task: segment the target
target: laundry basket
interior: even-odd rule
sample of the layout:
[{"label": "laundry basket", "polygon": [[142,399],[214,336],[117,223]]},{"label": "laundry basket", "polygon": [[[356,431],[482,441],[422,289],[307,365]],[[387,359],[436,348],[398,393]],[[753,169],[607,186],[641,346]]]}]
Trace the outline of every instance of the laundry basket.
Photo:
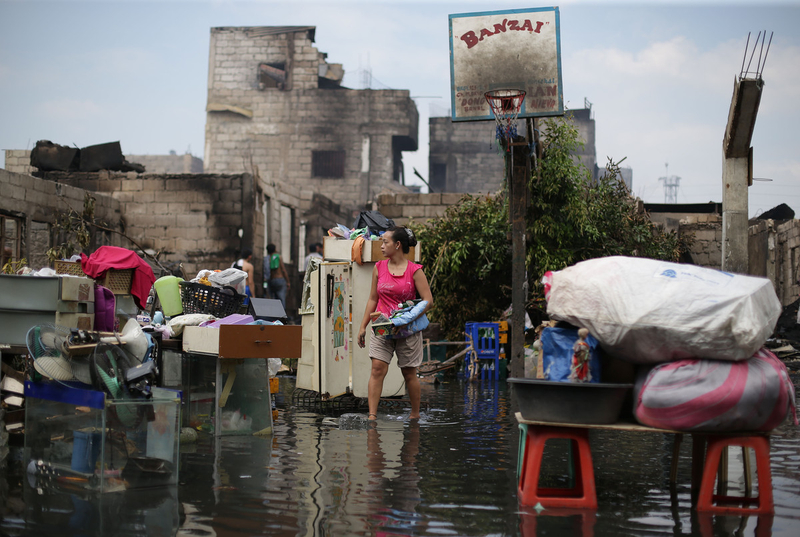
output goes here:
[{"label": "laundry basket", "polygon": [[209,314],[221,318],[239,312],[243,304],[245,296],[237,293],[234,288],[227,286],[222,289],[215,287],[192,282],[180,281],[180,285],[183,314],[200,313]]}]

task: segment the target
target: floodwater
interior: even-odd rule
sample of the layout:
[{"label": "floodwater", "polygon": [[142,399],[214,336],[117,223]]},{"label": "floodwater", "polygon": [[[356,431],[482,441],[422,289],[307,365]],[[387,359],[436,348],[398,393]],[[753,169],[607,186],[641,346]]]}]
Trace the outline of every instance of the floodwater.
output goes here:
[{"label": "floodwater", "polygon": [[[202,437],[196,445],[182,446],[179,487],[90,497],[61,493],[53,496],[22,485],[22,474],[13,462],[8,470],[9,499],[20,511],[0,519],[0,535],[185,535],[189,536],[292,535],[338,536],[597,535],[759,535],[794,536],[800,534],[800,429],[786,422],[772,436],[771,463],[775,504],[775,516],[699,516],[690,506],[691,439],[688,434],[681,446],[677,487],[669,487],[672,434],[590,431],[599,506],[597,510],[559,512],[519,507],[516,493],[519,433],[511,393],[505,382],[423,384],[423,419],[410,423],[403,405],[383,406],[376,428],[339,429],[329,410],[292,403],[293,378],[282,378],[279,402],[283,403],[273,437]],[[546,451],[547,479],[555,486],[566,485],[566,448],[555,443]],[[742,481],[732,469],[729,479],[729,495],[741,495]]]}]

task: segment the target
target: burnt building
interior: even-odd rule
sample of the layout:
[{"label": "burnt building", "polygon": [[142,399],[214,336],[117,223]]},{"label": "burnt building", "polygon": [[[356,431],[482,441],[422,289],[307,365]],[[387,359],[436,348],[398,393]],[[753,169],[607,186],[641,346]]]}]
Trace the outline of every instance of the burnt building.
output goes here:
[{"label": "burnt building", "polygon": [[[432,117],[429,121],[430,135],[429,174],[430,179],[429,184],[433,192],[490,193],[501,189],[505,180],[503,152],[497,140],[495,123],[487,121],[463,122],[453,122],[450,117]],[[595,147],[595,122],[590,104],[587,108],[570,110],[566,113],[572,117],[584,145],[575,153],[575,158],[591,172],[593,180],[601,177],[605,172],[605,162],[598,166]],[[622,179],[630,190],[632,186],[632,172],[630,168],[621,168]],[[524,125],[524,120],[518,120],[518,126]]]},{"label": "burnt building", "polygon": [[327,55],[314,47],[315,26],[293,26],[288,27],[223,27],[211,29],[204,166],[206,173],[252,172],[262,184],[281,185],[282,189],[294,188],[299,192],[301,212],[313,216],[313,195],[322,195],[346,209],[359,209],[385,189],[405,191],[402,151],[416,151],[418,140],[418,111],[407,90],[355,90],[342,87],[343,65],[326,62]]}]

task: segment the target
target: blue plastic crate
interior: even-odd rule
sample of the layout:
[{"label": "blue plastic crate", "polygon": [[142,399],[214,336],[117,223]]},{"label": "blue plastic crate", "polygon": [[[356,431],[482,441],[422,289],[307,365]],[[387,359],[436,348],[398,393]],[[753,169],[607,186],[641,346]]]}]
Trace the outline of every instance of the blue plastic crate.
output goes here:
[{"label": "blue plastic crate", "polygon": [[[465,333],[472,338],[474,350],[477,356],[481,379],[486,379],[499,380],[499,356],[500,352],[499,323],[487,322],[468,322],[465,326]],[[472,356],[467,354],[467,365],[471,359]]]}]

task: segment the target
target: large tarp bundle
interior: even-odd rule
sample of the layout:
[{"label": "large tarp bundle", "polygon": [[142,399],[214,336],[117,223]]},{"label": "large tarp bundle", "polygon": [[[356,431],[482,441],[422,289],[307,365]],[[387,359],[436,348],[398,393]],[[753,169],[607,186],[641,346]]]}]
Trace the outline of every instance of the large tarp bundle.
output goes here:
[{"label": "large tarp bundle", "polygon": [[693,358],[739,361],[752,357],[772,333],[782,309],[771,282],[767,279],[728,273],[700,267],[641,258],[615,256],[584,261],[560,271],[547,273],[543,280],[548,303],[547,312],[551,318],[587,328],[608,353],[632,363],[650,364]]}]

